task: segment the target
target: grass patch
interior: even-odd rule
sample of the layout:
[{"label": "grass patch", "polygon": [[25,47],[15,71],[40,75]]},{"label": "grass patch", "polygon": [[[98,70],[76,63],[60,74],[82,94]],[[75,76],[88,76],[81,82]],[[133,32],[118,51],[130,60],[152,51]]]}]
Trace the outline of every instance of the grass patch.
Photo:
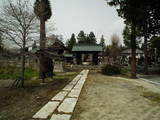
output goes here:
[{"label": "grass patch", "polygon": [[[49,84],[47,83],[57,82],[62,83],[73,79],[77,74],[77,72],[65,72],[63,73],[54,73],[54,74],[53,78],[47,78],[45,79],[45,83],[46,83]],[[31,79],[29,80],[27,80],[25,84],[28,86],[32,85],[33,86],[40,85],[38,84],[42,83],[42,81],[38,79],[33,80]]]},{"label": "grass patch", "polygon": [[144,92],[142,96],[150,100],[159,104],[160,106],[160,94],[159,93],[149,92]]},{"label": "grass patch", "polygon": [[[60,91],[79,73],[75,72],[67,72],[65,73],[56,73],[54,77],[53,75],[53,79],[46,79],[46,82],[47,84],[40,85],[39,83],[43,82],[42,81],[37,79],[33,80],[33,79],[25,81],[26,88],[1,88],[0,91],[0,113],[4,113],[0,115],[0,120],[30,120],[35,113],[43,106],[49,101]],[[33,73],[26,73],[30,75]]]},{"label": "grass patch", "polygon": [[[19,76],[21,75],[21,68],[13,67],[6,67],[4,68],[0,68],[0,80],[3,79],[3,80],[8,79],[15,79]],[[25,79],[27,80],[32,78],[33,77],[38,76],[38,72],[30,68],[26,68],[25,73]]]}]

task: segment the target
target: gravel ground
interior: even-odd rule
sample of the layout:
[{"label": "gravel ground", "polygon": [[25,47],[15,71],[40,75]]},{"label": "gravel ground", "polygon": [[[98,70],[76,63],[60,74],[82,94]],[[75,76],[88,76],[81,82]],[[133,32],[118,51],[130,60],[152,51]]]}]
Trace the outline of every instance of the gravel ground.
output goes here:
[{"label": "gravel ground", "polygon": [[90,74],[86,82],[79,99],[77,104],[73,115],[71,120],[160,120],[160,87],[146,82],[141,80],[129,79],[120,79],[118,78],[105,76],[98,73],[90,73]]}]

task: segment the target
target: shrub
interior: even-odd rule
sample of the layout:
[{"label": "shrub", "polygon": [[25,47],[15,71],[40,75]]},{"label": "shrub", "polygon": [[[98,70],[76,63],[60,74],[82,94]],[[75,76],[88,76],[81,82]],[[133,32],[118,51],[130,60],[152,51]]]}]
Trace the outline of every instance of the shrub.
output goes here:
[{"label": "shrub", "polygon": [[102,69],[102,73],[106,75],[112,75],[121,74],[121,68],[117,66],[113,65],[105,65]]}]

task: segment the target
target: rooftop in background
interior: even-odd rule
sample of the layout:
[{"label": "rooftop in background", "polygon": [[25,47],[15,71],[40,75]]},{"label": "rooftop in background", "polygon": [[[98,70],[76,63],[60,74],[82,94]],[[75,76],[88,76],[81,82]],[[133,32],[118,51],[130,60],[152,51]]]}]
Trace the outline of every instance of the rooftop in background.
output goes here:
[{"label": "rooftop in background", "polygon": [[72,51],[75,52],[102,52],[103,50],[102,46],[97,44],[77,44],[73,45]]},{"label": "rooftop in background", "polygon": [[[121,54],[131,54],[131,49],[126,49],[122,51]],[[142,50],[138,49],[136,49],[136,54],[144,54],[144,52]]]}]

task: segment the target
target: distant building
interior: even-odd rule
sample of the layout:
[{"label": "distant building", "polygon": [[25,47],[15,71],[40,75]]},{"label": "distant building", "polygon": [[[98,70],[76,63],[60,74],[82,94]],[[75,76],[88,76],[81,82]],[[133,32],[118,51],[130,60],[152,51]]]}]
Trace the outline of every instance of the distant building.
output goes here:
[{"label": "distant building", "polygon": [[[121,56],[131,56],[131,49],[126,49],[122,51],[120,53]],[[138,49],[136,49],[136,55],[137,57],[140,56],[144,55],[144,52],[142,50]]]},{"label": "distant building", "polygon": [[[120,52],[119,61],[121,63],[118,63],[122,65],[129,66],[131,63],[131,49],[126,49]],[[140,49],[136,49],[136,55],[137,63],[140,65],[142,65],[144,61],[144,52],[141,50]]]}]

